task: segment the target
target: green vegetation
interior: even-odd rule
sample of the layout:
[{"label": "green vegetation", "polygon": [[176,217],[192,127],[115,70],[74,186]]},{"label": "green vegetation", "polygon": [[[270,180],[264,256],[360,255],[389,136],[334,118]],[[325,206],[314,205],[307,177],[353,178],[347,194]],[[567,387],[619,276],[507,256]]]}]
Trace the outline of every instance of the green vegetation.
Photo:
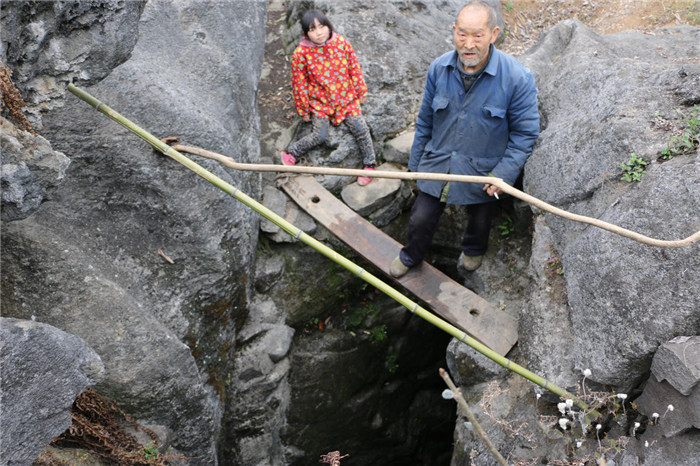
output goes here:
[{"label": "green vegetation", "polygon": [[508,1],[504,7],[507,12],[510,12],[514,7],[514,5],[512,1]]},{"label": "green vegetation", "polygon": [[501,237],[506,237],[513,233],[515,229],[512,219],[510,217],[506,217],[497,227]]},{"label": "green vegetation", "polygon": [[149,442],[144,448],[144,453],[145,459],[150,460],[154,460],[158,459],[159,451],[156,447],[153,442]]},{"label": "green vegetation", "polygon": [[399,367],[399,365],[397,362],[398,357],[396,353],[391,353],[387,355],[386,359],[386,363],[387,371],[391,374],[395,374]]},{"label": "green vegetation", "polygon": [[642,180],[640,179],[645,170],[648,163],[639,157],[634,153],[632,153],[629,160],[626,162],[621,162],[620,166],[624,172],[621,177],[621,181],[633,182]]},{"label": "green vegetation", "polygon": [[379,343],[385,341],[387,338],[387,330],[386,325],[382,324],[371,328],[370,333],[370,343]]},{"label": "green vegetation", "polygon": [[346,320],[346,326],[349,328],[356,328],[362,326],[365,322],[368,317],[372,317],[377,315],[379,311],[376,305],[364,303],[359,306],[361,307],[352,308],[350,314]]},{"label": "green vegetation", "polygon": [[[687,127],[673,135],[668,145],[661,153],[661,158],[667,160],[679,155],[684,155],[688,156],[697,150],[700,143],[700,108],[695,104],[688,115],[679,110],[686,126]],[[657,113],[656,118],[660,118]]]}]

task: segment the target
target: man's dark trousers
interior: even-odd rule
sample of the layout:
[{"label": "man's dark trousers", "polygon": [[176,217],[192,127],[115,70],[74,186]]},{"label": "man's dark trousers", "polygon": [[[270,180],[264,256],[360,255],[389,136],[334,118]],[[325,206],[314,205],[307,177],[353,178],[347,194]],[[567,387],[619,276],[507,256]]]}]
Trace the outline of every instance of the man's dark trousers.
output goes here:
[{"label": "man's dark trousers", "polygon": [[[414,267],[422,261],[430,245],[440,217],[445,208],[446,204],[435,197],[420,191],[412,208],[408,229],[408,241],[405,247],[401,250],[400,255],[401,262],[408,267]],[[491,225],[495,210],[495,202],[467,205],[468,221],[465,233],[462,240],[462,250],[466,256],[480,256],[486,252]]]}]

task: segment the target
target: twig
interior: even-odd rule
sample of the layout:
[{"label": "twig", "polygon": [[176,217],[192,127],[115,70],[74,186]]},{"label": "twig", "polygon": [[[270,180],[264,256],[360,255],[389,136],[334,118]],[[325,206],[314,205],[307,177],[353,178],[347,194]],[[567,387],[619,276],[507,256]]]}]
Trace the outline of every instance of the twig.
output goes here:
[{"label": "twig", "polygon": [[442,367],[439,370],[440,375],[454,395],[454,398],[465,414],[470,423],[473,425],[475,432],[487,448],[496,459],[500,465],[507,466],[507,462],[498,451],[490,440],[485,432],[478,423],[475,417],[469,408],[461,392],[452,381],[448,373]]},{"label": "twig", "polygon": [[162,250],[158,248],[157,253],[161,256],[165,259],[165,260],[171,264],[174,264],[174,262],[171,258],[164,254]]}]

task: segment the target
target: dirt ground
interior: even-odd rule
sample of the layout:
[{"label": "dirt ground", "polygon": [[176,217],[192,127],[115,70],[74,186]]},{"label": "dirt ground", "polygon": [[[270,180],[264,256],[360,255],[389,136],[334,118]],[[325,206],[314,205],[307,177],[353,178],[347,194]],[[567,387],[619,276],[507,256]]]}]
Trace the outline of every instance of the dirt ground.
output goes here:
[{"label": "dirt ground", "polygon": [[[684,25],[700,26],[700,0],[500,0],[504,17],[506,38],[499,48],[516,56],[534,45],[542,33],[561,21],[575,17],[600,34],[616,33],[625,30],[635,30],[650,34],[662,27]],[[283,149],[284,142],[289,138],[289,129],[298,118],[293,106],[288,59],[281,38],[285,22],[286,0],[268,0],[267,36],[263,74],[260,81],[259,104],[261,123],[262,157],[272,159],[276,149]]]},{"label": "dirt ground", "polygon": [[536,43],[541,33],[561,21],[575,17],[599,34],[615,33],[626,30],[634,30],[650,34],[662,27],[685,25],[700,26],[700,2],[696,0],[501,0],[502,8],[508,36],[500,48],[514,55],[521,53]]}]

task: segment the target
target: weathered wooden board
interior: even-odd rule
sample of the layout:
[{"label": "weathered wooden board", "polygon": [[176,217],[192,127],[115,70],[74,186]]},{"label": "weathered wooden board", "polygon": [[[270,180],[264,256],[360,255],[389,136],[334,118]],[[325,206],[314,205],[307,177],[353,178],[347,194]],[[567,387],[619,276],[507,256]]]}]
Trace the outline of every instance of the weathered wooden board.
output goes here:
[{"label": "weathered wooden board", "polygon": [[288,179],[281,188],[304,210],[359,254],[372,263],[384,274],[420,299],[437,314],[502,355],[506,355],[517,341],[517,320],[507,314],[425,262],[411,270],[403,277],[399,279],[392,277],[389,272],[391,262],[398,254],[402,245],[360,216],[324,188],[312,176],[295,176]]}]

